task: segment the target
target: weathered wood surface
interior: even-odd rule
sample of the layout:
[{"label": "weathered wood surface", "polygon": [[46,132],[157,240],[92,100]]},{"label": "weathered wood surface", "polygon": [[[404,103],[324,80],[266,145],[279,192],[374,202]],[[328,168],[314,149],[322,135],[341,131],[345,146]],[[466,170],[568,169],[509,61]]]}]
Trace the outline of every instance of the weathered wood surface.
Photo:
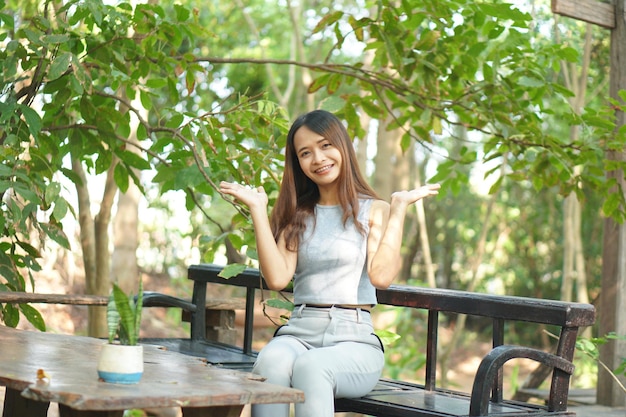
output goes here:
[{"label": "weathered wood surface", "polygon": [[614,28],[616,24],[615,19],[615,7],[613,4],[600,2],[599,0],[552,0],[551,4],[552,12],[557,14],[594,24],[610,29]]},{"label": "weathered wood surface", "polygon": [[25,292],[20,292],[2,291],[0,294],[0,303],[15,304],[33,303],[56,304],[79,305],[107,305],[108,300],[108,296],[71,294],[48,294]]},{"label": "weathered wood surface", "polygon": [[[0,303],[15,304],[36,303],[49,304],[76,305],[94,305],[106,306],[108,302],[108,296],[76,294],[50,294],[26,292],[22,292],[0,291]],[[245,303],[242,299],[224,298],[212,298],[206,300],[205,308],[208,310],[241,310],[245,308]],[[146,304],[147,307],[156,306],[170,307],[164,302],[152,302],[150,299]],[[146,292],[146,299],[153,295],[160,297],[168,297],[162,294]],[[179,300],[185,302],[190,302],[190,300]]]},{"label": "weathered wood surface", "polygon": [[[303,401],[303,393],[297,390],[271,385],[248,373],[211,366],[203,360],[149,345],[144,345],[144,374],[139,384],[129,386],[105,383],[98,380],[96,366],[99,352],[105,341],[93,338],[18,330],[0,325],[0,344],[2,351],[0,358],[0,384],[7,387],[8,399],[14,398],[14,392],[21,392],[23,398],[41,403],[58,402],[67,415],[77,416],[100,415],[116,415],[116,411],[133,408],[184,407],[185,415],[224,416],[240,411],[244,404],[259,403],[287,403]],[[48,378],[38,380],[38,370],[43,370]],[[5,409],[14,409],[13,404],[5,404]]]},{"label": "weathered wood surface", "polygon": [[[601,290],[599,300],[599,318],[598,335],[605,335],[611,332],[620,335],[626,334],[626,270],[624,261],[626,257],[626,224],[608,216],[604,223]],[[626,89],[626,0],[613,0],[617,17],[616,26],[611,30],[610,39],[610,97],[622,105],[625,103],[622,92]],[[612,374],[603,367],[598,367],[597,400],[598,404],[614,407],[626,407],[626,393]],[[623,361],[626,350],[626,340],[617,340],[599,346],[599,361],[611,369],[617,369]],[[614,181],[622,191],[626,185],[623,169],[616,169],[606,173],[607,181]],[[608,149],[604,158],[610,161],[626,161],[626,146],[618,150]],[[626,112],[615,109],[615,132],[626,128]],[[626,376],[617,377],[622,385],[626,384]]]}]

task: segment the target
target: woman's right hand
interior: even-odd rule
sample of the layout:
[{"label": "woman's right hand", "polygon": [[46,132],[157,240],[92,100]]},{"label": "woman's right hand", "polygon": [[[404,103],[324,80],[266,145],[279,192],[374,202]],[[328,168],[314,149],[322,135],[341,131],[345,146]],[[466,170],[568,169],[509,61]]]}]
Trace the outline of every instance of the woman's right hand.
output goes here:
[{"label": "woman's right hand", "polygon": [[263,187],[252,188],[237,183],[233,183],[222,181],[220,184],[220,192],[224,194],[233,196],[237,200],[252,209],[258,207],[267,207],[268,203],[268,197]]}]

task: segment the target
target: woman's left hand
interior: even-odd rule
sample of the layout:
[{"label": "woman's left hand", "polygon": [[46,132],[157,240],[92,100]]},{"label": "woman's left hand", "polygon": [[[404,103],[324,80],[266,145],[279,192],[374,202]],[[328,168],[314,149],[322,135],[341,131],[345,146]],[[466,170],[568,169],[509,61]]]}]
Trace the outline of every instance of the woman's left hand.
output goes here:
[{"label": "woman's left hand", "polygon": [[424,198],[432,196],[437,195],[441,186],[440,184],[428,184],[412,190],[397,191],[393,193],[391,197],[391,204],[403,204],[408,205],[416,202]]}]

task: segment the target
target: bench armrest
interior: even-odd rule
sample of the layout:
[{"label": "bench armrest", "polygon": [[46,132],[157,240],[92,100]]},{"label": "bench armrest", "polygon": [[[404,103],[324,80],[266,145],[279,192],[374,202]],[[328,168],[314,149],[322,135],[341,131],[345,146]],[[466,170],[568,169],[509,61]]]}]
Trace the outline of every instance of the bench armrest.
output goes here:
[{"label": "bench armrest", "polygon": [[[487,416],[489,407],[490,393],[491,388],[500,368],[508,361],[515,358],[523,358],[530,359],[543,364],[553,369],[555,372],[560,371],[566,375],[569,382],[569,377],[574,371],[574,367],[573,363],[562,357],[539,350],[526,347],[507,345],[501,345],[493,349],[484,357],[479,366],[475,377],[471,395],[469,416]],[[565,398],[559,398],[558,402],[567,402],[567,391],[561,394]],[[551,403],[555,398],[552,386],[550,394],[550,399]],[[554,406],[550,404],[550,409]]]},{"label": "bench armrest", "polygon": [[176,297],[156,292],[147,291],[143,293],[143,305],[146,307],[177,307],[183,310],[196,313],[197,309],[196,305],[189,301]]}]

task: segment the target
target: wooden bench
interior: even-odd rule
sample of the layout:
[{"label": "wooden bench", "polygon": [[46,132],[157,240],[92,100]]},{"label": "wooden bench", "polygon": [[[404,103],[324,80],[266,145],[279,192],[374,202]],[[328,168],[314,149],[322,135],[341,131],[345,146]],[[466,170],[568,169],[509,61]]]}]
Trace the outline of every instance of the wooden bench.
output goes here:
[{"label": "wooden bench", "polygon": [[[513,417],[530,416],[572,416],[576,413],[567,410],[570,377],[575,369],[572,362],[579,328],[592,325],[595,320],[595,308],[588,304],[509,296],[503,296],[442,289],[436,289],[399,285],[393,285],[385,290],[377,290],[379,304],[419,309],[427,312],[427,331],[425,376],[423,384],[386,379],[381,379],[373,391],[361,398],[336,399],[336,412],[354,412],[375,416],[398,417],[497,416]],[[205,305],[208,283],[245,287],[245,319],[243,343],[240,347],[206,340],[205,314],[191,313],[191,333],[189,339],[160,339],[151,341],[184,353],[204,357],[211,363],[231,368],[250,369],[257,353],[252,349],[256,292],[265,287],[257,269],[248,269],[238,276],[226,279],[219,276],[223,266],[204,264],[189,266],[188,278],[193,281],[192,305]],[[484,356],[477,370],[472,387],[465,392],[443,389],[437,386],[437,358],[439,317],[441,313],[464,314],[489,318],[492,322],[492,350]],[[548,399],[545,406],[503,399],[503,364],[514,358],[527,358],[553,368]],[[560,327],[556,352],[546,352],[530,347],[505,344],[506,322],[521,322]]]}]

